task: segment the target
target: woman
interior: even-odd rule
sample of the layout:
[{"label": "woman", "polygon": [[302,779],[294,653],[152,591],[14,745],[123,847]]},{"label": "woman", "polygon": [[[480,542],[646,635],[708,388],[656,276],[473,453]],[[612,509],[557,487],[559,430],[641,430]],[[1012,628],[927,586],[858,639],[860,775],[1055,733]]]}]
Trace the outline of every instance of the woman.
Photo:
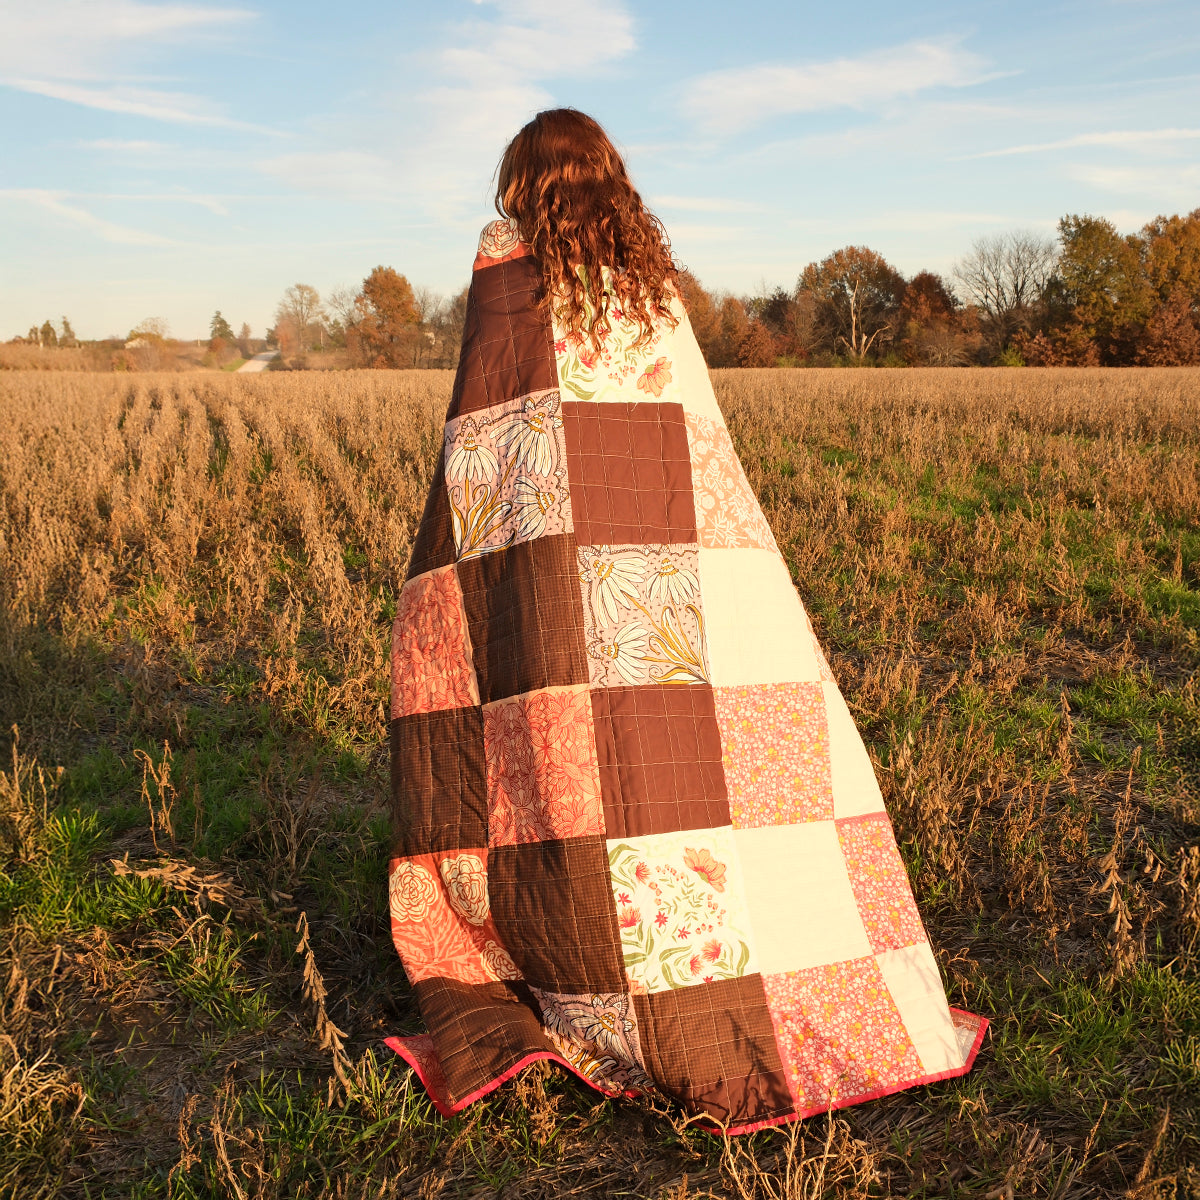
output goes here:
[{"label": "woman", "polygon": [[496,220],[481,235],[445,439],[396,616],[393,645],[392,762],[396,847],[389,874],[393,935],[429,1033],[391,1040],[445,1114],[458,1111],[536,1059],[556,1060],[608,1095],[659,1090],[726,1132],[744,1132],[967,1071],[987,1022],[949,1009],[868,757],[735,454],[678,293],[667,235],[641,202],[611,141],[591,118],[564,108],[539,114],[507,147],[499,173]]}]

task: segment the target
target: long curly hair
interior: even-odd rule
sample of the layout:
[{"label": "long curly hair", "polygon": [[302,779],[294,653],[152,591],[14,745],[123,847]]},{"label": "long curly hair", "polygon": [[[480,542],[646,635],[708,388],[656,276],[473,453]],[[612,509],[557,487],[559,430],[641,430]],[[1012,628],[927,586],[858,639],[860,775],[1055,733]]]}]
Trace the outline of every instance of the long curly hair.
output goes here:
[{"label": "long curly hair", "polygon": [[[631,181],[621,156],[599,123],[573,108],[540,111],[508,144],[499,167],[495,207],[502,216],[515,220],[522,240],[529,244],[541,268],[545,286],[542,305],[568,333],[588,337],[597,351],[611,329],[610,302],[627,318],[641,326],[635,345],[649,342],[657,319],[676,325],[670,307],[677,270],[664,226],[645,206]],[[615,296],[606,296],[604,268],[610,268],[607,287]]]}]

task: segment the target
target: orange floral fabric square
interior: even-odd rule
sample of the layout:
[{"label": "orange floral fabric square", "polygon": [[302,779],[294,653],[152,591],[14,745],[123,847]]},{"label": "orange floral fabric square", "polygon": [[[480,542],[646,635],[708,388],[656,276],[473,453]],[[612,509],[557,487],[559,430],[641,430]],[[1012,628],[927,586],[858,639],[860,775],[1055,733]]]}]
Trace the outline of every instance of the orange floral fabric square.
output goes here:
[{"label": "orange floral fabric square", "polygon": [[688,435],[698,537],[701,546],[717,548],[756,547],[777,550],[776,542],[736,454],[729,434],[723,422],[688,411],[685,416]]},{"label": "orange floral fabric square", "polygon": [[499,938],[490,912],[485,849],[393,859],[389,865],[389,903],[393,940],[411,984],[430,978],[450,978],[470,985],[522,977]]},{"label": "orange floral fabric square", "polygon": [[495,846],[603,834],[604,828],[599,771],[589,689],[585,686],[543,689],[494,703],[484,708],[484,745],[487,768],[489,846]]},{"label": "orange floral fabric square", "polygon": [[391,651],[391,714],[393,718],[479,704],[479,695],[461,589],[455,566],[449,566],[411,578],[401,592],[393,628]]},{"label": "orange floral fabric square", "polygon": [[733,828],[747,828],[834,819],[829,733],[823,691],[820,683],[788,683],[715,688],[715,709],[722,740],[723,758]]},{"label": "orange floral fabric square", "polygon": [[927,936],[913,897],[909,880],[895,840],[890,820],[884,812],[837,820],[838,834],[855,897],[873,952],[878,953],[928,941]]},{"label": "orange floral fabric square", "polygon": [[922,1072],[921,1062],[875,959],[859,958],[798,971],[763,975],[763,984],[779,1050],[798,1111],[820,1109],[918,1078]]}]

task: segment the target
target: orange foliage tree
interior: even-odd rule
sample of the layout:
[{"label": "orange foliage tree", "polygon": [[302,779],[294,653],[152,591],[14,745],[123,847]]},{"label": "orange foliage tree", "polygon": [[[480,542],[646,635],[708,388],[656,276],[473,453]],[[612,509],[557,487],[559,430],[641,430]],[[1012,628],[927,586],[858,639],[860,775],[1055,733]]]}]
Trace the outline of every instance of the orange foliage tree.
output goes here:
[{"label": "orange foliage tree", "polygon": [[414,366],[417,355],[418,340],[421,336],[421,319],[413,289],[406,278],[390,267],[378,266],[367,276],[356,299],[354,320],[346,332],[347,347],[366,366],[380,368],[401,368]]}]

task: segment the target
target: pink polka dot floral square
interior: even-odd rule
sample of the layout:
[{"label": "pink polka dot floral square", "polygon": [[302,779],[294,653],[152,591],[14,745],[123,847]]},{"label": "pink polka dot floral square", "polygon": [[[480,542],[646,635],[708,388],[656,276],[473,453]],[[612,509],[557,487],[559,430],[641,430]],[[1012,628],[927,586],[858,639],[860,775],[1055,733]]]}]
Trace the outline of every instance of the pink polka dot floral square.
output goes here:
[{"label": "pink polka dot floral square", "polygon": [[715,708],[722,741],[723,759],[733,828],[748,828],[834,819],[828,724],[823,692],[820,683],[791,683],[720,688],[715,690]]},{"label": "pink polka dot floral square", "polygon": [[878,953],[926,942],[928,938],[915,903],[905,867],[896,844],[890,821],[885,813],[877,813],[837,821],[838,834],[853,891],[873,952]]},{"label": "pink polka dot floral square", "polygon": [[863,1095],[921,1076],[921,1062],[874,958],[861,958],[793,972],[763,975],[764,988],[780,1054],[798,1109],[804,1110]]}]

